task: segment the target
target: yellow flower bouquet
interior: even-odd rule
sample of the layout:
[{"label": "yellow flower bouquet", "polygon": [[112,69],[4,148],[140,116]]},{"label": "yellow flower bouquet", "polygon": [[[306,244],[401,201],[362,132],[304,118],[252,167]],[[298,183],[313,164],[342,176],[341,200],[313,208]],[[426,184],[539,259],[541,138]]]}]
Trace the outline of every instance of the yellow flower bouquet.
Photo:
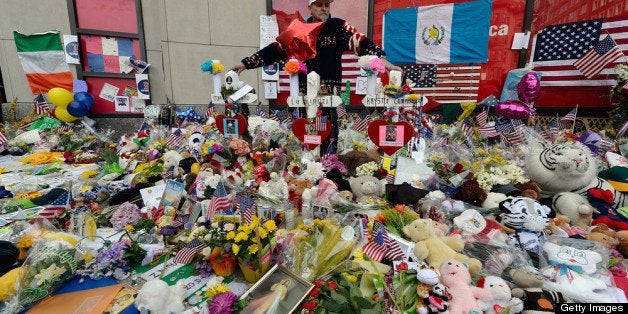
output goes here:
[{"label": "yellow flower bouquet", "polygon": [[238,259],[240,268],[244,275],[246,280],[252,283],[257,281],[265,273],[270,269],[271,263],[271,254],[275,244],[275,232],[277,228],[273,220],[269,220],[262,222],[258,216],[253,216],[250,223],[246,224],[242,224],[235,230],[227,233],[226,238],[231,244],[231,251]]}]

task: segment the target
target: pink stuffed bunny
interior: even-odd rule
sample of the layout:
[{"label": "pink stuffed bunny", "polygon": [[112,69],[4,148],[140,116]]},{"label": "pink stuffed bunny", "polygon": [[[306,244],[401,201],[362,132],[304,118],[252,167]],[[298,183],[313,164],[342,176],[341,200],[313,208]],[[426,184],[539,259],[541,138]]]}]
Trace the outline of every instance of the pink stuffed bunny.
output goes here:
[{"label": "pink stuffed bunny", "polygon": [[469,270],[465,264],[453,259],[441,263],[440,272],[441,282],[445,285],[452,296],[449,311],[452,314],[483,313],[476,300],[483,300],[487,301],[492,299],[491,293],[478,287],[473,286]]}]

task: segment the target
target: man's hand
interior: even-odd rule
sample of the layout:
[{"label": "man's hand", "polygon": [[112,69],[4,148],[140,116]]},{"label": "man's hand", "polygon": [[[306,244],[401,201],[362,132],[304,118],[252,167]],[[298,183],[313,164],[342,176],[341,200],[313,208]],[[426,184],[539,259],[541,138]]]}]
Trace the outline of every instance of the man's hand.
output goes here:
[{"label": "man's hand", "polygon": [[235,72],[239,75],[242,71],[246,70],[246,68],[244,64],[242,63],[240,63],[233,66],[229,69]]}]

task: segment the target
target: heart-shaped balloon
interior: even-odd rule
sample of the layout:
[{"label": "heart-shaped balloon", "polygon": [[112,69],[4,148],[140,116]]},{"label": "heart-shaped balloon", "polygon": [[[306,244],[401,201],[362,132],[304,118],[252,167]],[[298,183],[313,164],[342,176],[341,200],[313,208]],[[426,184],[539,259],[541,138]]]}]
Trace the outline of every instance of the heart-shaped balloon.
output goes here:
[{"label": "heart-shaped balloon", "polygon": [[[247,121],[246,117],[240,114],[236,114],[231,117],[229,117],[223,114],[219,114],[221,115],[216,116],[216,125],[218,129],[222,134],[226,136],[230,136],[236,134],[240,137],[246,131],[247,127]],[[236,120],[237,124],[232,120]],[[224,132],[227,131],[227,134]]]},{"label": "heart-shaped balloon", "polygon": [[392,155],[398,150],[407,144],[414,135],[415,137],[415,130],[409,122],[401,121],[392,124],[384,120],[379,119],[371,122],[368,127],[368,135],[372,142],[388,155]]},{"label": "heart-shaped balloon", "polygon": [[[311,125],[315,126],[316,124],[315,122],[311,122],[304,118],[299,118],[294,120],[292,126],[292,130],[296,137],[301,141],[305,143],[306,126]],[[321,137],[320,140],[322,143],[326,138],[330,136],[332,128],[329,119],[326,122],[326,127],[324,131],[319,130],[316,134]],[[308,149],[312,150],[321,144],[305,144]]]},{"label": "heart-shaped balloon", "polygon": [[522,102],[529,103],[534,102],[537,98],[539,94],[540,88],[540,82],[536,73],[534,72],[525,73],[518,84],[517,89],[519,98]]},{"label": "heart-shaped balloon", "polygon": [[502,102],[495,106],[495,112],[499,115],[507,118],[514,119],[528,119],[531,115],[531,108],[525,104],[518,100],[507,100]]}]

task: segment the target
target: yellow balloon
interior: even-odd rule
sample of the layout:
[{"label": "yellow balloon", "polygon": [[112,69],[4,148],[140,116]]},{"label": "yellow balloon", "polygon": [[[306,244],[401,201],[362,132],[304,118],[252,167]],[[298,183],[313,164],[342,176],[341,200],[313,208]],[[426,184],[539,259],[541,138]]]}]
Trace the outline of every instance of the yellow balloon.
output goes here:
[{"label": "yellow balloon", "polygon": [[196,174],[198,174],[200,170],[200,164],[198,163],[193,163],[191,167],[191,171],[189,172]]},{"label": "yellow balloon", "polygon": [[66,108],[60,107],[56,107],[54,111],[54,114],[57,119],[62,121],[65,122],[70,122],[74,121],[78,119],[77,117],[73,116],[69,113],[68,112]]},{"label": "yellow balloon", "polygon": [[56,105],[56,106],[65,108],[74,98],[73,94],[71,92],[64,88],[58,87],[57,87],[50,89],[48,92],[48,97],[51,102]]}]

